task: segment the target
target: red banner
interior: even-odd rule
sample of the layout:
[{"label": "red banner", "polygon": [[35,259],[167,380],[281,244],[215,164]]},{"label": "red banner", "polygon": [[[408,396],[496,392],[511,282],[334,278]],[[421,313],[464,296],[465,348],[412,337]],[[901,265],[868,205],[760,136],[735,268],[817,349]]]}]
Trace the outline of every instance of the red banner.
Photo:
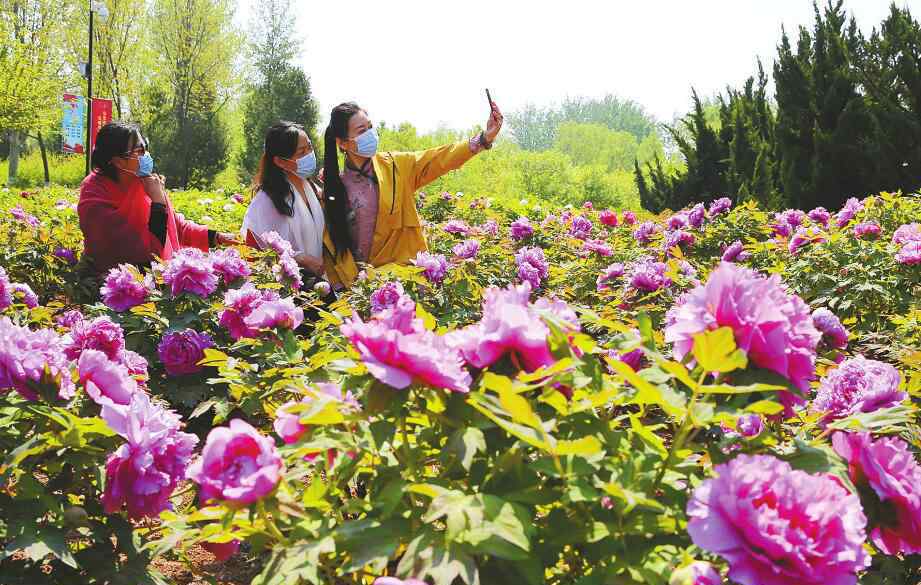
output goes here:
[{"label": "red banner", "polygon": [[93,98],[92,103],[92,118],[90,151],[92,151],[92,146],[95,142],[96,137],[100,128],[106,124],[112,121],[112,110],[113,104],[112,100],[99,98]]}]

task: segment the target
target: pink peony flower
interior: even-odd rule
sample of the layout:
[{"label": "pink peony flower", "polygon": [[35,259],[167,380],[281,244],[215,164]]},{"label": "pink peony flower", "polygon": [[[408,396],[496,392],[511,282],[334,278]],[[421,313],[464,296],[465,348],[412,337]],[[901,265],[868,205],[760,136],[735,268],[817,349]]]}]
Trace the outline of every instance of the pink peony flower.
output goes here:
[{"label": "pink peony flower", "polygon": [[610,227],[618,227],[618,217],[615,211],[608,209],[602,211],[599,215],[599,219],[603,225]]},{"label": "pink peony flower", "polygon": [[622,212],[622,219],[625,225],[634,225],[637,220],[635,213],[629,210]]},{"label": "pink peony flower", "polygon": [[180,431],[181,423],[177,415],[152,403],[144,392],[135,392],[128,405],[103,405],[103,417],[113,430],[125,438],[127,442],[108,458],[106,466],[106,483],[102,501],[105,512],[111,514],[125,508],[130,519],[156,517],[160,512],[172,508],[169,499],[178,484],[184,477],[198,438],[194,435]]},{"label": "pink peony flower", "polygon": [[372,313],[376,313],[395,306],[398,301],[404,296],[404,289],[402,285],[399,281],[385,282],[385,284],[371,294],[370,300]]},{"label": "pink peony flower", "polygon": [[624,363],[631,367],[634,371],[638,371],[642,368],[645,361],[645,355],[642,349],[637,348],[628,352],[622,353],[614,349],[608,350],[607,355],[610,359],[619,361]]},{"label": "pink peony flower", "polygon": [[60,327],[70,329],[77,323],[84,320],[83,314],[78,309],[72,309],[61,314],[55,317],[55,323]]},{"label": "pink peony flower", "polygon": [[901,376],[897,369],[888,364],[874,360],[869,360],[859,355],[842,362],[821,380],[812,408],[815,412],[824,412],[826,421],[845,417],[861,412],[872,412],[879,409],[895,406],[907,398],[907,394],[899,390]]},{"label": "pink peony flower", "polygon": [[443,254],[431,254],[421,250],[411,262],[415,266],[420,267],[424,269],[423,273],[430,282],[437,285],[441,283],[447,275],[448,265],[447,260]]},{"label": "pink peony flower", "polygon": [[275,280],[280,284],[290,287],[292,290],[297,291],[303,286],[303,280],[300,267],[292,255],[284,254],[279,257],[279,261],[271,267]]},{"label": "pink peony flower", "polygon": [[498,234],[499,228],[498,224],[495,220],[491,219],[485,222],[481,225],[479,229],[482,234],[494,237]]},{"label": "pink peony flower", "polygon": [[[804,392],[808,390],[815,368],[816,347],[821,339],[821,333],[814,327],[808,306],[797,296],[789,293],[784,289],[778,276],[766,278],[752,270],[729,263],[721,263],[711,274],[706,284],[697,287],[688,293],[668,311],[665,341],[674,344],[675,359],[681,360],[690,353],[693,345],[693,334],[726,326],[732,328],[737,346],[746,352],[750,361],[757,366],[773,371],[785,377]],[[788,392],[781,392],[781,400],[788,405],[800,401]]]},{"label": "pink peony flower", "polygon": [[823,340],[828,347],[835,349],[842,349],[847,347],[849,334],[847,330],[834,313],[824,308],[819,308],[812,312],[813,325],[823,334]]},{"label": "pink peony flower", "polygon": [[796,231],[790,241],[788,247],[790,254],[796,255],[800,249],[807,244],[825,242],[826,240],[821,231],[814,227],[799,227]]},{"label": "pink peony flower", "polygon": [[453,246],[452,251],[457,258],[466,259],[471,259],[476,257],[479,251],[480,245],[479,241],[475,239],[469,239]]},{"label": "pink peony flower", "polygon": [[246,327],[253,330],[272,329],[297,329],[304,320],[304,313],[302,308],[296,306],[291,298],[286,298],[275,300],[264,300],[254,308],[250,314],[243,320]]},{"label": "pink peony flower", "polygon": [[543,366],[549,366],[556,362],[548,345],[549,329],[541,316],[542,311],[552,316],[567,329],[573,331],[579,330],[578,319],[564,302],[542,299],[536,303],[529,303],[531,286],[526,282],[517,286],[511,285],[504,289],[492,287],[484,291],[483,316],[480,322],[449,334],[449,344],[459,349],[465,360],[476,368],[483,368],[493,364],[505,355],[511,355],[526,371],[531,372]]},{"label": "pink peony flower", "polygon": [[725,249],[722,255],[722,261],[727,262],[742,262],[749,259],[750,253],[744,250],[742,242],[737,240]]},{"label": "pink peony flower", "polygon": [[28,308],[36,308],[39,304],[39,299],[29,285],[22,283],[15,283],[11,285],[12,292],[21,294],[23,304]]},{"label": "pink peony flower", "polygon": [[278,294],[273,291],[257,289],[252,283],[246,283],[241,288],[229,290],[225,293],[224,300],[225,309],[219,314],[219,324],[228,330],[232,338],[236,340],[246,337],[257,337],[259,333],[258,329],[249,326],[245,323],[245,319],[250,316],[257,306],[266,301],[279,300]]},{"label": "pink peony flower", "polygon": [[180,248],[165,265],[162,275],[164,283],[170,287],[172,296],[176,297],[183,293],[187,293],[206,298],[217,289],[218,277],[214,270],[208,257],[202,251],[195,248]]},{"label": "pink peony flower", "polygon": [[356,315],[342,325],[340,330],[358,352],[367,369],[375,378],[392,387],[402,389],[415,382],[459,392],[468,392],[471,381],[470,375],[463,367],[463,360],[457,350],[447,345],[444,338],[425,329],[421,320],[415,317],[415,303],[408,297],[403,296],[394,306],[374,315],[370,321],[364,322]]},{"label": "pink peony flower", "polygon": [[593,229],[593,224],[585,215],[580,215],[573,218],[569,233],[571,237],[584,240],[589,237]]},{"label": "pink peony flower", "polygon": [[660,230],[658,225],[651,221],[646,221],[639,225],[633,232],[633,236],[636,241],[641,244],[645,244],[650,242],[653,235]]},{"label": "pink peony flower", "polygon": [[214,499],[235,506],[245,506],[253,503],[271,493],[280,481],[284,466],[272,439],[263,435],[243,420],[235,419],[226,427],[218,427],[210,431],[202,455],[188,468],[187,477],[200,486],[200,500],[205,503]]},{"label": "pink peony flower", "polygon": [[666,226],[668,230],[675,230],[683,228],[688,226],[689,222],[688,215],[682,211],[671,216],[666,222]]},{"label": "pink peony flower", "polygon": [[528,218],[523,216],[521,216],[510,224],[510,236],[515,240],[521,240],[530,237],[533,233],[533,228]]},{"label": "pink peony flower", "polygon": [[856,572],[870,565],[872,559],[863,549],[866,521],[857,496],[849,492],[830,474],[811,475],[771,456],[742,454],[727,463],[715,466],[717,477],[703,482],[695,491],[687,507],[688,520],[687,531],[696,545],[726,559],[729,565],[729,578],[741,585],[856,585]]},{"label": "pink peony flower", "polygon": [[667,266],[665,263],[649,258],[636,261],[631,268],[630,282],[630,286],[639,291],[652,292],[669,286],[673,283],[670,278],[666,276]]},{"label": "pink peony flower", "polygon": [[520,249],[515,255],[515,259],[518,270],[517,273],[520,281],[529,283],[533,289],[539,288],[541,282],[549,276],[549,265],[546,260],[543,250],[538,247],[525,247]]},{"label": "pink peony flower", "polygon": [[132,377],[127,367],[120,363],[112,361],[103,353],[97,350],[88,349],[83,351],[79,359],[78,366],[80,383],[84,384],[87,394],[98,404],[118,404],[125,405],[129,404],[134,393],[138,391],[138,384]]},{"label": "pink peony flower", "polygon": [[286,444],[292,444],[298,441],[308,429],[308,426],[300,423],[300,414],[290,412],[290,408],[300,403],[305,404],[310,404],[318,400],[332,400],[345,404],[348,408],[358,410],[359,404],[351,392],[344,392],[338,384],[326,383],[320,383],[316,385],[317,390],[310,395],[305,396],[299,401],[289,401],[276,409],[273,428]]},{"label": "pink peony flower", "polygon": [[12,293],[13,291],[11,282],[5,270],[0,266],[0,310],[3,310],[11,306],[13,302]]},{"label": "pink peony flower", "polygon": [[904,244],[895,257],[896,261],[899,263],[907,265],[914,265],[921,264],[921,240],[912,240]]},{"label": "pink peony flower", "polygon": [[738,417],[736,423],[736,430],[741,436],[750,438],[759,436],[764,428],[763,418],[757,414],[743,414]]},{"label": "pink peony flower", "polygon": [[375,579],[372,585],[428,585],[425,581],[413,578],[409,578],[404,580],[393,577],[382,576]]},{"label": "pink peony flower", "polygon": [[[43,382],[54,383],[58,386],[58,397],[65,400],[71,398],[76,391],[70,372],[70,364],[65,354],[66,340],[50,329],[33,330],[13,324],[9,317],[1,317],[0,322],[0,393],[14,389],[27,400],[38,400],[38,385]],[[50,372],[53,380],[45,378],[46,369]]]},{"label": "pink peony flower", "polygon": [[866,508],[879,510],[879,515],[870,519],[872,525],[871,540],[884,553],[890,555],[908,555],[921,553],[921,469],[908,445],[898,437],[883,437],[874,441],[869,433],[838,433],[833,434],[832,441],[835,451],[847,461],[851,479],[862,493],[873,492],[867,499],[881,504]]},{"label": "pink peony flower", "polygon": [[669,585],[721,585],[722,580],[718,571],[710,563],[702,561],[695,561],[689,565],[677,569],[673,574],[669,581]]},{"label": "pink peony flower", "polygon": [[921,241],[921,224],[917,223],[912,223],[910,224],[905,224],[896,229],[893,235],[892,242],[899,245],[902,245],[910,241]]},{"label": "pink peony flower", "polygon": [[618,262],[619,263],[614,263],[605,268],[597,278],[596,283],[596,290],[600,291],[609,290],[611,282],[623,276],[625,269],[623,264]]},{"label": "pink peony flower", "polygon": [[104,304],[111,309],[117,312],[122,312],[146,302],[150,294],[149,284],[142,279],[136,268],[127,264],[123,264],[109,270],[104,283],[100,290]]},{"label": "pink peony flower", "polygon": [[294,256],[294,251],[290,243],[284,239],[275,231],[264,232],[260,237],[261,239],[267,247],[273,250],[280,256]]},{"label": "pink peony flower", "polygon": [[601,256],[607,257],[613,255],[613,251],[607,243],[599,239],[590,239],[584,241],[582,249],[583,252],[591,253],[595,253]]},{"label": "pink peony flower", "polygon": [[703,224],[706,218],[706,209],[702,203],[698,203],[689,211],[687,217],[689,226],[695,228],[700,228]]},{"label": "pink peony flower", "polygon": [[466,237],[471,232],[472,228],[467,223],[462,220],[453,219],[446,222],[443,228],[445,232],[453,234],[458,234]]},{"label": "pink peony flower", "polygon": [[239,279],[244,279],[250,276],[250,270],[248,265],[235,248],[221,248],[210,253],[210,259],[212,268],[223,280],[227,284],[232,283]]},{"label": "pink peony flower", "polygon": [[673,247],[685,248],[694,244],[696,240],[695,236],[689,232],[679,229],[678,230],[667,232],[663,244],[663,248],[670,257],[671,255],[671,251]]},{"label": "pink peony flower", "polygon": [[714,217],[728,211],[732,206],[732,201],[727,197],[723,197],[713,201],[710,205],[708,212],[709,217]]},{"label": "pink peony flower", "polygon": [[236,539],[230,541],[221,543],[205,542],[201,543],[202,547],[213,555],[214,555],[217,562],[222,562],[228,559],[238,552],[240,545],[240,541]]},{"label": "pink peony flower", "polygon": [[122,328],[108,317],[103,316],[95,318],[91,321],[84,320],[76,322],[72,325],[70,333],[70,342],[66,350],[67,359],[77,360],[84,349],[96,349],[102,351],[111,360],[121,362],[125,349],[125,340]]},{"label": "pink peony flower", "polygon": [[26,224],[33,228],[38,227],[41,223],[37,217],[25,211],[20,204],[10,210],[11,214],[16,221]]},{"label": "pink peony flower", "polygon": [[809,212],[808,215],[809,219],[810,219],[817,224],[827,227],[828,222],[831,218],[831,214],[823,207],[817,207]]},{"label": "pink peony flower", "polygon": [[881,227],[876,222],[861,222],[856,224],[853,229],[855,237],[861,239],[878,237],[881,231]]},{"label": "pink peony flower", "polygon": [[208,334],[189,329],[180,331],[173,331],[165,334],[158,346],[158,356],[168,375],[173,376],[178,376],[197,373],[203,368],[197,364],[204,356],[204,350],[215,345]]},{"label": "pink peony flower", "polygon": [[845,204],[836,216],[836,223],[837,227],[841,228],[848,224],[857,214],[864,209],[864,205],[857,199],[852,197],[847,200]]}]

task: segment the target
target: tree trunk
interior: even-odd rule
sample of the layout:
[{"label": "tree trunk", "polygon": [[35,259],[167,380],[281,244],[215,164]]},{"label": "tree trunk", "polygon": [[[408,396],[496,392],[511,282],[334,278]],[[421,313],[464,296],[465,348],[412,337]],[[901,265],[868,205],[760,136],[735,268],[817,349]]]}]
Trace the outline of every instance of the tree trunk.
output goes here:
[{"label": "tree trunk", "polygon": [[44,175],[44,184],[47,188],[50,184],[50,179],[49,168],[46,150],[42,136],[40,130],[37,134],[37,140],[39,144],[43,165]]},{"label": "tree trunk", "polygon": [[18,172],[18,168],[20,148],[20,136],[18,131],[11,131],[9,134],[10,141],[9,146],[8,171],[7,185],[11,188],[16,181]]}]

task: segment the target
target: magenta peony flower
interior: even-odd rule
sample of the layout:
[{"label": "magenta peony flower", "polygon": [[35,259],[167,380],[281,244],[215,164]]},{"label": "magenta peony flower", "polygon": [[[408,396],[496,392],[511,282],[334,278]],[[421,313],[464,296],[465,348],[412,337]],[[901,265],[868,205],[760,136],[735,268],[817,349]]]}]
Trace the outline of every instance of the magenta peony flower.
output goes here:
[{"label": "magenta peony flower", "polygon": [[425,581],[413,578],[409,578],[404,580],[393,577],[382,576],[375,579],[372,585],[428,585]]},{"label": "magenta peony flower", "polygon": [[104,283],[100,290],[104,304],[111,309],[117,312],[122,312],[146,302],[151,292],[147,282],[142,279],[136,268],[127,264],[123,264],[109,270]]},{"label": "magenta peony flower", "polygon": [[424,269],[423,273],[430,282],[437,285],[441,283],[447,275],[448,265],[447,261],[444,255],[440,254],[431,254],[421,250],[411,262],[415,266],[420,267]]},{"label": "magenta peony flower", "polygon": [[351,409],[359,409],[360,405],[351,392],[344,392],[338,384],[326,383],[315,384],[317,389],[312,395],[305,396],[299,401],[290,401],[277,408],[275,414],[276,418],[273,425],[275,431],[286,444],[292,444],[298,441],[308,429],[307,425],[300,424],[300,414],[290,412],[290,408],[298,403],[309,404],[319,400],[333,400],[342,403]]},{"label": "magenta peony flower", "polygon": [[706,209],[702,203],[698,203],[687,213],[688,222],[689,226],[695,228],[700,228],[703,224],[706,218]]},{"label": "magenta peony flower", "polygon": [[815,412],[824,412],[826,421],[845,417],[861,412],[872,412],[879,409],[895,406],[907,398],[907,394],[899,390],[901,376],[897,369],[888,364],[874,360],[869,360],[859,355],[842,362],[821,380],[812,408]]},{"label": "magenta peony flower", "polygon": [[742,262],[750,258],[750,253],[744,250],[743,244],[740,240],[736,240],[724,250],[721,260],[725,262]]},{"label": "magenta peony flower", "polygon": [[234,193],[231,195],[231,199],[236,203],[242,204],[244,202],[244,198],[242,194],[238,193]]},{"label": "magenta peony flower", "polygon": [[627,211],[623,211],[621,216],[624,224],[627,225],[633,225],[637,222],[636,214],[629,210],[625,210]]},{"label": "magenta peony flower", "polygon": [[303,281],[300,267],[292,255],[284,254],[279,257],[279,261],[271,267],[275,280],[280,284],[290,287],[292,290],[297,291],[303,286]]},{"label": "magenta peony flower", "polygon": [[874,238],[878,237],[881,231],[881,227],[876,222],[861,222],[856,224],[853,229],[855,237],[863,239],[864,238]]},{"label": "magenta peony flower", "polygon": [[672,283],[671,279],[665,275],[668,266],[665,263],[656,261],[651,258],[645,258],[634,263],[631,269],[630,282],[630,286],[639,291],[652,292],[671,285]]},{"label": "magenta peony flower", "polygon": [[[746,352],[750,361],[757,366],[773,371],[785,377],[805,393],[809,388],[809,382],[814,374],[816,348],[822,334],[814,327],[808,306],[797,296],[789,293],[784,289],[778,276],[766,278],[752,270],[729,263],[721,263],[711,274],[706,284],[692,290],[668,311],[665,341],[674,344],[675,359],[681,360],[690,353],[693,345],[693,334],[726,326],[732,328],[737,346]],[[789,405],[796,400],[792,394],[782,391],[780,400]]]},{"label": "magenta peony flower", "polygon": [[9,210],[15,220],[28,225],[31,227],[38,227],[41,223],[37,217],[25,211],[20,204]]},{"label": "magenta peony flower", "polygon": [[78,366],[80,382],[84,385],[87,394],[98,404],[118,404],[125,405],[129,404],[134,393],[138,391],[138,384],[132,377],[127,367],[120,363],[112,361],[103,353],[97,350],[88,349],[83,351],[79,359]]},{"label": "magenta peony flower", "polygon": [[481,225],[479,229],[482,234],[494,237],[498,234],[499,228],[498,224],[495,220],[491,219],[485,222]]},{"label": "magenta peony flower", "polygon": [[523,216],[521,216],[510,224],[510,236],[515,240],[521,240],[530,237],[533,233],[533,228],[528,218]]},{"label": "magenta peony flower", "polygon": [[541,316],[541,311],[553,317],[568,330],[579,331],[578,319],[564,302],[542,299],[535,303],[529,303],[531,286],[526,282],[518,286],[512,285],[504,289],[492,287],[484,291],[483,316],[480,322],[449,334],[449,344],[459,349],[465,360],[476,368],[483,368],[493,364],[505,355],[513,355],[513,361],[530,373],[543,366],[549,366],[556,362],[548,346],[549,329]]},{"label": "magenta peony flower", "polygon": [[896,261],[902,264],[911,265],[921,264],[921,240],[912,240],[904,244],[895,257]]},{"label": "magenta peony flower", "polygon": [[921,241],[921,224],[917,223],[912,223],[910,224],[905,224],[896,229],[893,235],[892,242],[899,245],[902,245],[910,241]]},{"label": "magenta peony flower", "polygon": [[221,248],[210,253],[210,260],[213,270],[223,279],[226,284],[232,283],[239,279],[246,279],[250,274],[250,270],[248,265],[235,248]]},{"label": "magenta peony flower", "polygon": [[518,270],[517,275],[522,282],[527,282],[535,289],[540,287],[541,282],[549,276],[549,265],[541,248],[537,247],[526,247],[519,249],[515,256],[515,259]]},{"label": "magenta peony flower", "polygon": [[823,340],[829,348],[838,349],[842,349],[847,347],[849,334],[847,330],[841,323],[835,314],[825,308],[819,308],[812,312],[813,325],[823,334]]},{"label": "magenta peony flower", "polygon": [[[793,228],[788,223],[784,222],[776,222],[771,224],[772,234],[776,237],[784,237],[782,238],[790,237],[791,233],[793,233]],[[803,233],[805,233],[805,228],[803,228]]]},{"label": "magenta peony flower", "polygon": [[592,222],[584,215],[580,215],[573,218],[569,233],[571,237],[584,240],[588,238],[592,232],[593,226]]},{"label": "magenta peony flower", "polygon": [[376,313],[395,306],[397,302],[404,296],[404,289],[402,285],[399,281],[392,281],[385,284],[371,294],[370,300],[372,313]]},{"label": "magenta peony flower", "polygon": [[53,255],[58,258],[59,258],[71,266],[75,265],[78,261],[75,253],[73,249],[62,247],[58,247],[54,250]]},{"label": "magenta peony flower", "polygon": [[703,561],[695,561],[689,565],[677,569],[673,574],[669,581],[669,585],[721,585],[722,581],[719,572],[710,563]]},{"label": "magenta peony flower", "polygon": [[663,249],[671,256],[671,249],[675,247],[686,248],[694,244],[696,240],[695,236],[689,232],[680,229],[668,232],[667,231],[663,245]]},{"label": "magenta peony flower", "polygon": [[727,577],[741,585],[856,585],[856,572],[870,565],[872,559],[863,549],[866,521],[857,497],[846,489],[830,474],[811,475],[771,456],[742,454],[727,463],[715,466],[717,477],[703,482],[695,491],[687,507],[688,520],[687,530],[695,545],[727,559],[730,569]]},{"label": "magenta peony flower", "polygon": [[197,364],[204,356],[204,350],[215,345],[208,334],[189,329],[180,331],[172,331],[165,334],[158,346],[158,356],[168,375],[178,376],[200,372],[202,367]]},{"label": "magenta peony flower", "polygon": [[0,266],[0,310],[3,310],[11,306],[13,302],[12,293],[12,284],[5,270]]},{"label": "magenta peony flower", "polygon": [[214,499],[235,506],[246,506],[270,494],[280,481],[284,466],[272,439],[263,435],[243,420],[234,419],[225,427],[211,429],[201,456],[188,468],[187,476],[201,487],[200,500],[205,503]]},{"label": "magenta peony flower", "polygon": [[623,276],[625,269],[623,263],[613,263],[604,269],[601,274],[597,277],[596,284],[596,290],[601,291],[608,290],[611,282]]},{"label": "magenta peony flower", "polygon": [[252,283],[247,283],[237,289],[233,289],[226,292],[224,298],[225,309],[219,314],[219,324],[228,330],[232,338],[236,340],[245,337],[257,337],[259,333],[258,329],[247,326],[245,321],[257,306],[266,301],[279,300],[278,294],[273,291],[257,289]]},{"label": "magenta peony flower", "polygon": [[84,349],[96,349],[102,351],[110,360],[121,362],[125,349],[125,340],[122,328],[108,317],[103,316],[95,318],[91,321],[84,320],[76,322],[72,325],[70,333],[70,342],[66,350],[67,359],[77,360]]},{"label": "magenta peony flower", "polygon": [[675,214],[668,218],[666,222],[666,226],[668,230],[677,230],[689,226],[689,219],[687,214],[683,212],[680,212]]},{"label": "magenta peony flower", "polygon": [[8,317],[1,317],[0,322],[0,393],[14,389],[27,400],[38,400],[38,383],[53,381],[44,378],[46,367],[58,386],[58,397],[65,400],[71,398],[76,391],[70,372],[70,364],[65,355],[66,340],[50,329],[33,330],[13,324]]},{"label": "magenta peony flower", "polygon": [[453,246],[452,251],[457,258],[466,259],[471,259],[476,257],[479,251],[480,245],[479,241],[475,239],[469,239]]},{"label": "magenta peony flower", "polygon": [[607,243],[599,239],[589,239],[584,241],[582,249],[582,252],[592,253],[596,253],[601,256],[607,257],[612,255],[613,251]]},{"label": "magenta peony flower", "polygon": [[296,306],[291,298],[286,298],[275,300],[266,300],[257,305],[243,321],[246,327],[254,330],[271,329],[296,329],[300,326],[304,319],[303,309]]},{"label": "magenta peony flower", "polygon": [[129,405],[103,406],[103,417],[116,432],[128,441],[108,458],[106,466],[106,483],[102,501],[105,512],[110,514],[126,508],[129,518],[157,517],[161,511],[172,508],[169,499],[178,484],[184,477],[195,446],[199,439],[194,435],[180,431],[181,423],[177,415],[150,402],[150,398],[143,391],[133,394]]},{"label": "magenta peony flower", "polygon": [[273,250],[280,256],[294,256],[294,251],[290,243],[284,239],[275,231],[264,232],[260,237],[261,239],[267,247]]},{"label": "magenta peony flower", "polygon": [[709,217],[714,217],[728,211],[732,206],[732,201],[727,197],[723,197],[713,201],[710,205],[708,212]]},{"label": "magenta peony flower", "polygon": [[213,555],[214,555],[217,562],[222,562],[228,559],[238,552],[240,545],[240,541],[236,539],[230,541],[221,543],[205,542],[201,543],[202,547]]},{"label": "magenta peony flower", "polygon": [[139,376],[145,378],[148,376],[147,368],[148,366],[147,360],[139,354],[130,350],[126,350],[123,354],[122,365],[124,365],[132,376]]},{"label": "magenta peony flower", "polygon": [[370,321],[364,323],[357,314],[340,326],[340,330],[358,352],[368,371],[377,379],[394,388],[402,389],[415,382],[459,392],[468,392],[471,381],[470,375],[463,367],[463,360],[457,350],[447,345],[444,338],[425,329],[421,319],[415,318],[415,304],[409,297],[403,296],[394,306],[374,315]]},{"label": "magenta peony flower", "polygon": [[823,226],[823,227],[827,227],[828,222],[831,218],[831,214],[823,207],[818,207],[808,212],[808,217],[814,222]]},{"label": "magenta peony flower", "polygon": [[55,317],[55,323],[60,327],[69,329],[75,324],[85,319],[83,315],[78,309],[72,309],[61,314]]},{"label": "magenta peony flower", "polygon": [[445,232],[453,234],[458,234],[466,237],[471,232],[472,228],[467,223],[462,220],[453,219],[445,223],[443,228]]},{"label": "magenta peony flower", "polygon": [[785,223],[793,228],[797,228],[801,226],[806,217],[806,214],[800,210],[796,209],[788,209],[774,216],[781,222]]},{"label": "magenta peony flower", "polygon": [[28,308],[36,308],[39,304],[39,299],[29,285],[22,283],[15,283],[11,285],[12,292],[21,294],[23,304]]},{"label": "magenta peony flower", "polygon": [[741,436],[750,438],[759,436],[764,428],[763,418],[757,414],[743,414],[738,417],[736,423],[736,430]]},{"label": "magenta peony flower", "polygon": [[864,207],[860,201],[852,197],[847,200],[845,204],[836,216],[836,223],[837,227],[842,228],[854,218]]},{"label": "magenta peony flower", "polygon": [[614,349],[608,350],[607,355],[610,359],[619,361],[624,363],[631,367],[634,371],[638,371],[642,369],[645,362],[645,355],[642,349],[637,348],[628,352],[622,353]]},{"label": "magenta peony flower", "polygon": [[883,437],[874,441],[869,433],[838,433],[833,434],[832,441],[835,451],[847,461],[851,479],[862,493],[873,492],[868,500],[881,504],[867,509],[879,509],[878,517],[871,517],[871,540],[883,553],[890,555],[904,554],[908,555],[921,553],[921,469],[908,445],[898,437]]},{"label": "magenta peony flower", "polygon": [[633,232],[633,236],[636,241],[641,244],[645,244],[650,242],[653,235],[660,230],[658,225],[651,221],[647,221],[640,224]]},{"label": "magenta peony flower", "polygon": [[790,241],[788,247],[789,253],[795,255],[804,245],[812,243],[821,243],[827,241],[820,231],[814,227],[799,227],[796,231]]},{"label": "magenta peony flower", "polygon": [[610,227],[618,227],[618,217],[615,211],[607,209],[600,212],[599,219],[603,225]]},{"label": "magenta peony flower", "polygon": [[209,258],[202,251],[195,248],[180,248],[165,265],[162,275],[164,283],[170,287],[172,296],[176,297],[183,293],[189,293],[203,298],[207,297],[217,289],[218,277],[214,271]]},{"label": "magenta peony flower", "polygon": [[585,201],[583,205],[583,209],[590,210],[594,209],[593,208],[593,203],[590,201]]}]

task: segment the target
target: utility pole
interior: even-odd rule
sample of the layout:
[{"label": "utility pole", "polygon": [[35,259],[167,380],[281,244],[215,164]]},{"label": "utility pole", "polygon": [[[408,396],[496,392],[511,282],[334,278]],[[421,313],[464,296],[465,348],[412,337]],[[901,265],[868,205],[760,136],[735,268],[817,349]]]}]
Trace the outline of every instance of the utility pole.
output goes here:
[{"label": "utility pole", "polygon": [[88,46],[89,52],[87,66],[87,74],[88,86],[86,100],[87,120],[85,154],[86,158],[85,167],[85,173],[89,175],[91,164],[92,142],[92,83],[93,61],[93,37],[94,15],[94,4],[93,0],[89,0],[89,33]]}]

